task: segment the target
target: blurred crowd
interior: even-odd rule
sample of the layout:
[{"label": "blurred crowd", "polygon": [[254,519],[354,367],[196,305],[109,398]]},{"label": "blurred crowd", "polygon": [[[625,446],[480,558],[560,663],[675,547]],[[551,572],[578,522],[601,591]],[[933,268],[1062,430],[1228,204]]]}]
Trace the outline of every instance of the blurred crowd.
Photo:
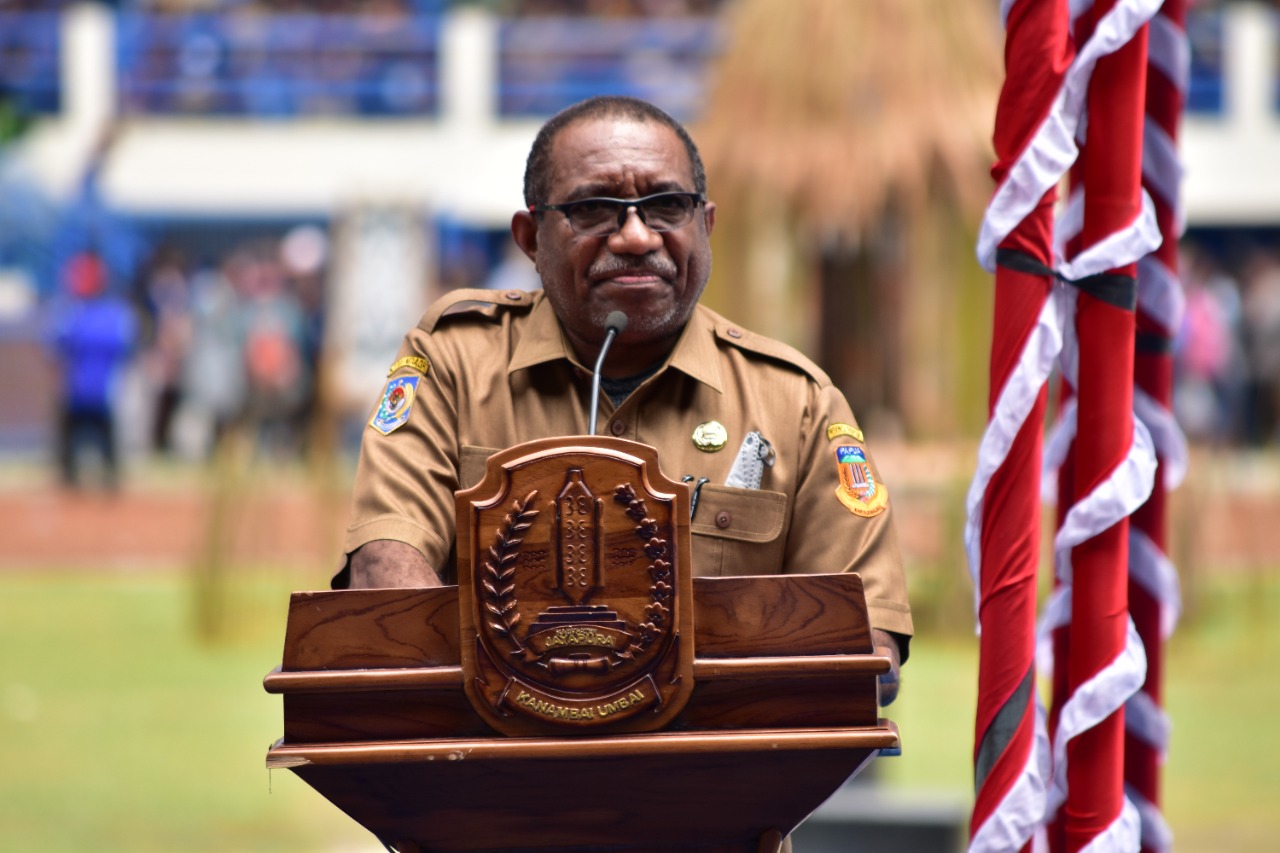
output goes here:
[{"label": "blurred crowd", "polygon": [[[440,104],[442,15],[456,4],[450,0],[115,0],[117,85],[123,114],[245,115],[277,118],[316,114],[382,117],[435,115]],[[713,17],[723,0],[491,0],[477,4],[500,16],[499,102],[504,115],[547,115],[581,98],[584,86],[647,97],[674,87],[672,110],[688,114],[696,105],[691,94],[681,94],[691,75],[698,76],[718,41]],[[58,25],[53,15],[19,15],[0,26],[0,106],[8,90],[24,112],[55,113],[60,105]],[[0,0],[0,13],[49,12],[70,5],[66,0]]]},{"label": "blurred crowd", "polygon": [[1280,254],[1271,245],[1255,245],[1233,253],[1230,268],[1211,253],[1189,242],[1185,244],[1182,274],[1187,306],[1175,350],[1175,412],[1189,438],[1221,444],[1267,445],[1280,443]]},{"label": "blurred crowd", "polygon": [[[140,0],[131,6],[141,14],[125,17],[120,36],[120,82],[125,108],[134,112],[176,112],[278,116],[321,113],[372,116],[432,115],[439,105],[441,14],[450,4],[441,0],[325,0],[220,0],[203,4],[184,0]],[[507,115],[549,114],[581,98],[583,85],[642,95],[654,86],[699,72],[715,39],[704,19],[720,4],[712,0],[515,0],[482,4],[508,21],[500,31],[499,83],[501,111]]]},{"label": "blurred crowd", "polygon": [[[306,449],[319,413],[317,377],[324,337],[326,281],[330,265],[328,236],[322,228],[303,224],[277,236],[261,236],[236,242],[210,260],[196,259],[173,243],[161,241],[131,281],[112,281],[106,264],[91,250],[73,254],[61,270],[59,293],[46,303],[46,343],[60,366],[61,386],[54,449],[63,481],[72,486],[83,482],[81,457],[96,451],[108,486],[118,481],[118,447],[192,460],[209,457],[229,430],[250,434],[259,452],[289,459]],[[1175,413],[1191,441],[1221,445],[1280,446],[1280,253],[1264,242],[1230,254],[1231,268],[1191,240],[1184,243],[1182,272],[1187,307],[1175,343]],[[438,280],[443,289],[480,284],[506,289],[538,286],[527,258],[497,249],[503,234],[481,234],[468,241],[447,238],[440,241]]]},{"label": "blurred crowd", "polygon": [[513,0],[509,3],[496,0],[491,5],[501,11],[522,16],[581,16],[604,17],[672,17],[712,15],[723,5],[724,0]]},{"label": "blurred crowd", "polygon": [[305,226],[290,230],[282,239],[259,238],[235,246],[213,264],[195,263],[173,245],[161,244],[132,284],[110,281],[106,266],[91,250],[74,255],[62,273],[62,291],[47,306],[46,342],[58,363],[60,377],[58,458],[65,483],[81,484],[82,458],[95,451],[102,458],[108,486],[116,480],[117,448],[123,445],[144,452],[195,459],[211,456],[220,439],[235,427],[250,431],[260,452],[288,458],[305,448],[317,402],[316,379],[324,320],[324,279],[328,243],[322,230]]},{"label": "blurred crowd", "polygon": [[54,11],[70,5],[71,0],[0,0],[0,12],[33,11]]},{"label": "blurred crowd", "polygon": [[123,5],[118,36],[119,73],[122,107],[128,112],[230,114],[273,116],[324,113],[364,115],[395,115],[433,112],[437,102],[439,15],[443,0],[253,0],[206,2],[171,0],[141,0]]},{"label": "blurred crowd", "polygon": [[345,14],[402,15],[415,11],[440,11],[454,5],[478,5],[503,15],[554,15],[610,17],[694,15],[708,14],[720,6],[725,0],[116,0],[121,6],[170,13],[220,9],[251,9],[281,13]]},{"label": "blurred crowd", "polygon": [[[241,10],[282,13],[339,14],[403,15],[413,11],[440,11],[455,5],[479,5],[498,13],[512,15],[631,16],[703,15],[713,12],[727,0],[93,0],[111,7],[169,14],[180,14],[204,11],[232,11]],[[0,10],[46,10],[64,8],[76,0],[0,0]]]}]

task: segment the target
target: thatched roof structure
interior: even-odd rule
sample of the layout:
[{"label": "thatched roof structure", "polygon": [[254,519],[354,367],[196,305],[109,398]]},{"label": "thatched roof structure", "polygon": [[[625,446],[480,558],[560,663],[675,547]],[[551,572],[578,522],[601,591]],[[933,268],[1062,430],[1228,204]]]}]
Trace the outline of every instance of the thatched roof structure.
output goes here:
[{"label": "thatched roof structure", "polygon": [[991,128],[1001,75],[999,5],[990,0],[738,0],[727,5],[728,43],[718,67],[708,106],[695,131],[717,194],[738,197],[746,191],[784,200],[801,225],[847,236],[865,232],[890,200],[908,206],[952,202],[970,210],[978,209],[990,192]]},{"label": "thatched roof structure", "polygon": [[991,189],[991,132],[1002,73],[1000,25],[996,0],[732,0],[725,9],[729,35],[702,119],[692,129],[706,161],[710,196],[720,204],[713,242],[717,268],[706,296],[710,304],[752,328],[792,343],[818,360],[876,433],[931,437],[980,426],[985,416],[985,360],[989,321],[989,279],[973,260],[973,236]]}]

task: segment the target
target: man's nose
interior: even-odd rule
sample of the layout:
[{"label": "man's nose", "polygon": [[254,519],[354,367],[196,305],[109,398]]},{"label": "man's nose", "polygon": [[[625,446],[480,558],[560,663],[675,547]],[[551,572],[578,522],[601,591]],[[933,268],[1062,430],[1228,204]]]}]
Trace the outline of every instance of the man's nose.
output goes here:
[{"label": "man's nose", "polygon": [[619,230],[610,236],[609,241],[610,250],[617,254],[625,254],[642,255],[662,247],[662,238],[660,234],[650,229],[641,217],[637,208],[633,207],[627,208],[622,225]]}]

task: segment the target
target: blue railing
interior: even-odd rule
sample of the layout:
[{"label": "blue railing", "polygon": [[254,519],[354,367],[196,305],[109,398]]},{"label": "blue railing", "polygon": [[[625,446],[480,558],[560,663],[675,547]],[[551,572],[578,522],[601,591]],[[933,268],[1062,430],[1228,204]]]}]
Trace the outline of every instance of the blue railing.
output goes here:
[{"label": "blue railing", "polygon": [[1222,8],[1189,9],[1186,20],[1186,27],[1191,49],[1191,66],[1185,108],[1188,113],[1220,115],[1224,112],[1224,16]]},{"label": "blue railing", "polygon": [[61,79],[60,74],[61,40],[60,15],[56,10],[14,12],[0,11],[0,100],[9,101],[11,109],[24,114],[51,114],[61,110]]},{"label": "blue railing", "polygon": [[499,25],[498,102],[502,117],[539,117],[549,115],[585,97],[600,94],[630,95],[650,100],[683,120],[696,117],[703,103],[711,60],[722,50],[722,23],[713,18],[634,19],[595,20],[583,18],[533,18],[506,20]]},{"label": "blue railing", "polygon": [[441,16],[421,13],[395,17],[369,15],[303,14],[242,16],[233,14],[151,14],[123,10],[118,17],[117,53],[120,106],[127,113],[242,115],[269,117],[324,114],[376,116],[415,116],[435,114],[439,100],[439,52]]}]

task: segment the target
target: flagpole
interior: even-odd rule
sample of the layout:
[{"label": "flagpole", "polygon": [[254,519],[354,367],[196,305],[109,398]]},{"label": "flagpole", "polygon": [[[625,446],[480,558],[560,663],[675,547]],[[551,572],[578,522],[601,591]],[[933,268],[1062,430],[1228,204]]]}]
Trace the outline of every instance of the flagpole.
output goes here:
[{"label": "flagpole", "polygon": [[[1047,743],[1038,742],[1035,654],[1037,587],[1041,531],[1040,474],[1048,372],[1060,346],[1060,321],[1053,313],[1053,208],[1057,191],[1050,181],[1047,190],[1034,194],[1029,210],[996,245],[993,329],[989,371],[989,426],[980,450],[979,471],[970,492],[966,542],[975,581],[980,638],[979,684],[974,743],[975,798],[970,825],[970,853],[1029,849],[1044,810],[1042,761],[1047,761]],[[1053,109],[1072,57],[1066,0],[1046,3],[1023,0],[1012,4],[1006,16],[1005,81],[998,103],[993,137],[997,158],[992,175],[1003,188]],[[999,218],[1001,193],[997,192],[987,219]]]},{"label": "flagpole", "polygon": [[1185,467],[1185,446],[1172,415],[1173,362],[1172,345],[1182,314],[1178,251],[1182,220],[1177,142],[1189,70],[1189,48],[1185,30],[1186,0],[1166,0],[1151,26],[1146,97],[1147,136],[1144,148],[1143,185],[1153,199],[1163,243],[1140,263],[1134,385],[1149,398],[1147,419],[1163,423],[1151,425],[1157,437],[1157,473],[1150,499],[1133,514],[1128,592],[1132,617],[1146,652],[1147,671],[1141,694],[1130,700],[1126,711],[1125,778],[1128,793],[1142,814],[1142,850],[1146,853],[1167,853],[1173,839],[1161,812],[1161,774],[1169,728],[1163,708],[1164,646],[1178,609],[1177,577],[1167,559],[1167,488],[1175,485]]},{"label": "flagpole", "polygon": [[[977,468],[968,493],[965,544],[977,593],[982,638],[975,748],[975,801],[969,852],[1024,850],[1045,821],[1055,820],[1047,837],[1053,850],[1139,850],[1139,813],[1123,795],[1123,707],[1145,678],[1145,658],[1127,612],[1126,568],[1128,516],[1149,498],[1156,462],[1149,431],[1133,422],[1135,263],[1160,244],[1161,236],[1139,188],[1147,26],[1162,0],[1116,0],[1085,15],[1074,38],[1046,42],[1046,33],[1062,33],[1068,18],[1063,2],[1005,1],[1007,78],[996,121],[997,185],[978,234],[977,255],[985,268],[997,274],[996,327],[993,335],[991,416],[979,447]],[[1028,544],[1039,540],[1030,532],[1028,507],[1039,500],[1026,486],[1043,450],[1039,436],[1023,433],[1044,414],[1045,385],[1055,361],[1075,395],[1058,415],[1052,463],[1065,451],[1067,468],[1059,471],[1061,523],[1054,539],[1055,586],[1039,630],[1040,636],[1079,621],[1055,636],[1055,723],[1051,746],[1034,699],[1036,671],[1023,639]],[[1081,178],[1055,228],[1054,243],[1070,246],[1070,260],[1053,258],[1038,214],[1077,159],[1081,134],[1095,141],[1096,158],[1077,165],[1072,179]],[[1025,328],[1031,312],[1019,300],[1036,299],[1046,293],[1032,329]],[[1035,50],[1041,64],[1027,62],[1020,50]],[[1033,94],[1053,96],[1048,110]]]},{"label": "flagpole", "polygon": [[[1129,455],[1134,439],[1133,408],[1133,376],[1135,329],[1136,263],[1117,265],[1080,288],[1075,321],[1078,345],[1077,418],[1074,476],[1076,499],[1088,496],[1120,467]],[[1123,47],[1099,59],[1089,85],[1089,108],[1083,173],[1085,192],[1081,243],[1083,252],[1130,225],[1141,213],[1140,185],[1147,32],[1145,25]],[[1129,623],[1127,577],[1129,518],[1123,517],[1073,547],[1070,556],[1073,585],[1067,678],[1072,697],[1125,654]],[[1084,849],[1121,822],[1124,805],[1123,778],[1124,714],[1117,709],[1071,738],[1065,745],[1067,796],[1062,815],[1063,840],[1068,853]],[[1115,0],[1097,0],[1090,15],[1095,22],[1115,4]]]}]

